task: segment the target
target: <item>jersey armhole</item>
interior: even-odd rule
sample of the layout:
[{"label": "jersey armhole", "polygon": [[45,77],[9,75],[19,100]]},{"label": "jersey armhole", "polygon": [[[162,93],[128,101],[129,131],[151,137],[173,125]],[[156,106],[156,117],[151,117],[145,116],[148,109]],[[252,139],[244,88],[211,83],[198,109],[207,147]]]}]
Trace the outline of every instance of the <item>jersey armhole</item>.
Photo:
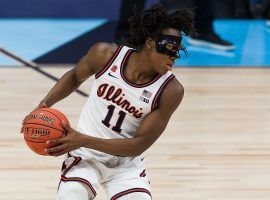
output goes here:
[{"label": "jersey armhole", "polygon": [[99,73],[98,71],[95,75],[96,80],[98,78],[103,74],[104,74],[114,61],[123,47],[121,44],[120,46],[118,46],[116,50],[113,54],[109,60],[99,71]]},{"label": "jersey armhole", "polygon": [[175,76],[176,75],[171,74],[164,82],[159,89],[154,98],[152,102],[151,109],[151,111],[153,111],[157,108],[159,104],[160,98],[165,88],[168,84]]}]

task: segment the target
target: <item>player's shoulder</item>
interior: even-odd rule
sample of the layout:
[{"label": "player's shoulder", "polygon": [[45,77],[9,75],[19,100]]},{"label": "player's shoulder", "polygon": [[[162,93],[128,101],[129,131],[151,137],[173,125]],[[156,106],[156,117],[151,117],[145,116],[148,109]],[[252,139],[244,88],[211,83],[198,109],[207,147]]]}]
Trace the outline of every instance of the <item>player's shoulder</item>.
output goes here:
[{"label": "player's shoulder", "polygon": [[112,55],[113,55],[116,50],[118,46],[116,44],[110,43],[100,42],[98,43],[97,43],[92,46],[91,47],[88,52],[88,55],[95,55],[97,57],[102,57],[104,59],[110,59]]},{"label": "player's shoulder", "polygon": [[166,104],[176,105],[178,106],[182,100],[184,95],[184,88],[182,84],[174,77],[166,86],[162,94],[162,95],[160,100],[162,104],[162,102],[166,102]]},{"label": "player's shoulder", "polygon": [[117,49],[118,46],[116,44],[101,42],[100,42],[91,46],[89,50],[86,55],[87,62],[92,64],[91,65],[95,68],[95,71],[99,71],[101,67],[105,65],[110,59],[113,55]]},{"label": "player's shoulder", "polygon": [[178,81],[176,77],[174,77],[174,79],[173,77],[171,81],[170,81],[165,89],[166,90],[169,92],[173,92],[175,94],[179,95],[183,95],[184,93],[184,88],[182,84]]}]

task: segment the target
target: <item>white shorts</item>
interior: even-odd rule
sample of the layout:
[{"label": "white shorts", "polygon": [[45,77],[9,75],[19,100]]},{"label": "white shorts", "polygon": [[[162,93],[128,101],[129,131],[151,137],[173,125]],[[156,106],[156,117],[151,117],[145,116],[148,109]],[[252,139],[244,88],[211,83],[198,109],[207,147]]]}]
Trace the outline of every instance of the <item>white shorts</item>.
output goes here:
[{"label": "white shorts", "polygon": [[118,165],[112,167],[110,163],[103,163],[93,158],[89,159],[77,156],[77,157],[69,155],[69,157],[63,162],[61,180],[59,186],[63,182],[76,181],[84,184],[88,187],[90,192],[92,193],[91,196],[96,196],[100,184],[104,189],[109,200],[115,200],[119,198],[132,193],[141,193],[147,194],[145,199],[151,199],[150,186],[149,181],[145,172],[144,161],[144,157],[139,156],[131,160],[129,158],[114,156],[117,161]]}]

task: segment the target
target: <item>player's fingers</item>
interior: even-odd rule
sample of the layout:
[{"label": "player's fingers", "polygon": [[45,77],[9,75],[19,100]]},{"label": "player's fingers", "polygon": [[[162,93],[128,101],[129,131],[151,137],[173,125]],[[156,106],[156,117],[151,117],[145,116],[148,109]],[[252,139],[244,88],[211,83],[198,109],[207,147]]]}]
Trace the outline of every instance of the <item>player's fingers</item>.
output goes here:
[{"label": "player's fingers", "polygon": [[55,157],[60,156],[66,154],[66,152],[64,151],[58,151],[60,152],[55,152],[51,155],[49,156],[54,156]]},{"label": "player's fingers", "polygon": [[57,146],[62,144],[62,143],[61,139],[51,139],[53,140],[49,140],[45,143],[50,144],[52,144]]},{"label": "player's fingers", "polygon": [[47,155],[52,156],[59,156],[65,154],[66,152],[63,146],[63,145],[59,146],[53,148],[49,148],[45,150],[47,153]]},{"label": "player's fingers", "polygon": [[46,103],[44,102],[43,102],[39,104],[38,108],[47,108],[48,107]]},{"label": "player's fingers", "polygon": [[51,152],[47,153],[47,155],[56,157],[62,155],[66,153],[63,151],[59,151],[57,152]]},{"label": "player's fingers", "polygon": [[50,155],[52,153],[54,153],[62,150],[63,149],[63,145],[61,145],[54,147],[45,149],[46,152]]},{"label": "player's fingers", "polygon": [[61,122],[63,127],[65,130],[66,131],[68,132],[71,128],[70,127],[66,122],[62,120]]},{"label": "player's fingers", "polygon": [[48,107],[46,103],[44,101],[41,105],[41,108],[47,108]]},{"label": "player's fingers", "polygon": [[48,108],[47,104],[44,102],[43,102],[39,104],[34,110],[40,109],[43,108]]}]

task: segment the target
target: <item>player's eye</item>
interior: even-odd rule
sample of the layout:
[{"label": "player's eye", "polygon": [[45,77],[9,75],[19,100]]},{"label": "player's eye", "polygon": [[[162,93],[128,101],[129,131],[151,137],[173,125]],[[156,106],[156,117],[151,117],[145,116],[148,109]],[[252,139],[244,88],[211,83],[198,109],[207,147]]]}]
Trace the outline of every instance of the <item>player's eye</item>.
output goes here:
[{"label": "player's eye", "polygon": [[181,49],[181,46],[176,45],[172,44],[166,44],[166,49],[170,51],[177,51]]}]

